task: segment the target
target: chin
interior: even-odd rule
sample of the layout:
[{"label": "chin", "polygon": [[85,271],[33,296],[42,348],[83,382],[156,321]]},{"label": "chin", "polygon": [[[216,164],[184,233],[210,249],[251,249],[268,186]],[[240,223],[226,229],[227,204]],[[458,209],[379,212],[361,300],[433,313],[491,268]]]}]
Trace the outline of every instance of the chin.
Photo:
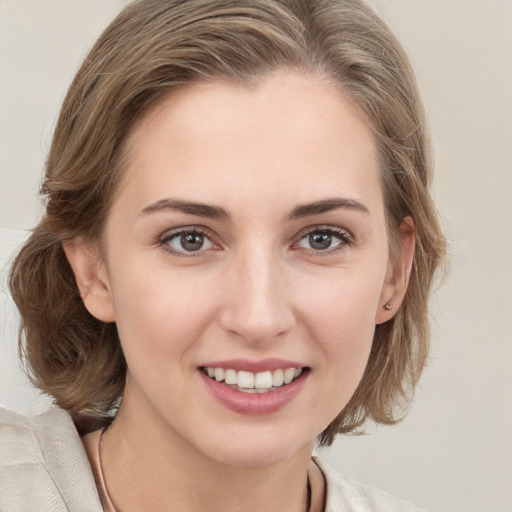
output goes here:
[{"label": "chin", "polygon": [[222,464],[233,467],[260,468],[275,465],[295,457],[309,457],[313,448],[315,439],[309,439],[305,442],[290,436],[290,432],[254,432],[227,436],[222,440],[217,440],[214,445],[207,449],[211,458]]}]

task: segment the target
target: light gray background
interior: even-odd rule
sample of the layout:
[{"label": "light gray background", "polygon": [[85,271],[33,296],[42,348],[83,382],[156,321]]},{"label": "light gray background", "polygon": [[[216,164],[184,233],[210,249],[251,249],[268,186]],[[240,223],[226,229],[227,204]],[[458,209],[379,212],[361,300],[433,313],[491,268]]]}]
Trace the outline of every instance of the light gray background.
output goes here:
[{"label": "light gray background", "polygon": [[[371,429],[371,436],[338,440],[334,447],[322,454],[345,473],[406,498],[434,512],[512,512],[512,342],[510,331],[512,300],[512,156],[512,0],[383,0],[371,2],[393,27],[411,54],[430,116],[436,151],[437,171],[435,191],[451,246],[452,269],[447,283],[435,296],[433,355],[408,418],[396,427]],[[117,0],[0,0],[0,261],[3,283],[10,255],[36,221],[41,211],[36,194],[58,109],[72,77],[90,45],[125,2]],[[0,404],[29,415],[45,408],[47,403],[28,387],[16,363],[16,315],[3,284],[0,293]]]}]

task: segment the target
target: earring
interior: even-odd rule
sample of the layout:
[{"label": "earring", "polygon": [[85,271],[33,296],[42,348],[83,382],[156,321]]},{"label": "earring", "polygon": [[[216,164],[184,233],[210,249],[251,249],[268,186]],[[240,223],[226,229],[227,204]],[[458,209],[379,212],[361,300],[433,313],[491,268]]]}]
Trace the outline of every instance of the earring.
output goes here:
[{"label": "earring", "polygon": [[393,309],[393,307],[390,301],[389,301],[384,304],[384,309],[387,311],[389,311]]}]

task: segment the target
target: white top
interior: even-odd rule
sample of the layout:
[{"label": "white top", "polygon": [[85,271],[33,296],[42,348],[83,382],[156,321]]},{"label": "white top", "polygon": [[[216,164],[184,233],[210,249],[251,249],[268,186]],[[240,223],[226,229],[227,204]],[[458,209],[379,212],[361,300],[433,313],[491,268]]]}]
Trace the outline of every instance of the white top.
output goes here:
[{"label": "white top", "polygon": [[[93,474],[81,439],[69,414],[60,408],[53,408],[31,419],[0,408],[0,512],[25,512],[29,511],[50,512],[70,511],[103,512]],[[335,469],[319,459],[314,458],[325,477],[327,494],[325,512],[423,512],[419,508],[387,493],[364,485],[341,474]]]}]

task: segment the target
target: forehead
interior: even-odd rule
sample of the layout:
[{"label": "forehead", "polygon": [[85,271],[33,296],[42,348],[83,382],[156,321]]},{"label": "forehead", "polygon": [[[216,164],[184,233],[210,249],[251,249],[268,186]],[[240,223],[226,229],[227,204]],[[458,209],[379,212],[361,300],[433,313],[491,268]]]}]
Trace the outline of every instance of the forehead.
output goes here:
[{"label": "forehead", "polygon": [[196,83],[171,93],[148,111],[136,124],[128,139],[127,165],[120,189],[131,189],[143,203],[153,201],[168,194],[193,195],[193,199],[209,202],[235,196],[242,197],[261,195],[262,199],[280,188],[280,194],[301,195],[307,201],[334,195],[331,189],[357,199],[366,190],[380,189],[379,164],[372,130],[358,110],[331,81],[289,72],[282,71],[265,77],[251,87],[220,81]]}]

